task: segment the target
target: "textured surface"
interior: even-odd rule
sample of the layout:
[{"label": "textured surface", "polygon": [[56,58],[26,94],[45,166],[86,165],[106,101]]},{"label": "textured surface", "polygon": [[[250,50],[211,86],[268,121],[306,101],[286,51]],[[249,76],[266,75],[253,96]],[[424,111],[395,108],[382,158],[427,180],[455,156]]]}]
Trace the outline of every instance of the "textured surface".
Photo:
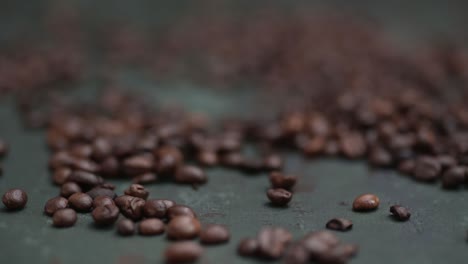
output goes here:
[{"label": "textured surface", "polygon": [[[434,185],[418,184],[391,171],[371,170],[362,162],[323,159],[310,161],[292,154],[287,156],[287,171],[300,175],[300,187],[289,207],[285,209],[270,208],[264,193],[269,182],[264,174],[256,176],[246,176],[234,171],[215,168],[208,171],[209,183],[196,191],[191,188],[167,183],[148,186],[152,198],[168,198],[193,207],[199,214],[202,222],[224,224],[230,227],[232,234],[231,242],[225,245],[209,247],[201,263],[257,263],[253,260],[240,258],[234,252],[240,238],[254,235],[262,225],[280,225],[288,228],[298,237],[308,231],[322,229],[330,218],[341,217],[350,219],[354,222],[353,231],[337,234],[345,241],[360,244],[360,254],[351,262],[368,264],[379,263],[464,263],[468,257],[468,245],[465,241],[465,231],[468,227],[468,192],[464,190],[447,192]],[[58,229],[51,227],[51,219],[42,214],[44,204],[58,189],[51,184],[46,164],[48,155],[44,142],[43,133],[23,130],[10,102],[4,100],[0,106],[0,136],[11,144],[11,152],[4,162],[5,173],[0,179],[0,193],[12,187],[24,188],[29,194],[29,202],[25,210],[13,213],[0,210],[0,263],[162,263],[162,252],[168,243],[164,236],[124,238],[117,236],[114,229],[94,229],[90,215],[79,215],[77,226],[69,229]],[[209,91],[197,92],[196,88],[188,88],[183,85],[169,89],[160,90],[133,77],[126,80],[147,93],[149,98],[168,104],[175,102],[184,103],[186,108],[218,115],[227,112],[243,111],[246,116],[252,99],[241,93],[235,95]],[[425,5],[417,18],[411,15],[417,6],[393,10],[389,7],[373,4],[362,8],[378,14],[396,31],[403,29],[405,35],[412,31],[420,33],[419,27],[425,27],[436,32],[445,32],[462,19],[458,16],[463,9],[453,3],[442,6]],[[381,205],[377,211],[369,213],[355,213],[351,211],[351,202],[358,194],[372,192],[380,197]],[[389,216],[389,206],[397,203],[407,206],[413,212],[410,221],[402,223],[393,221]],[[17,19],[12,13],[30,14],[37,11],[30,7],[10,6],[8,18]],[[128,186],[128,182],[116,181],[120,193]],[[92,1],[83,1],[83,7],[90,9]],[[402,13],[401,20],[391,14]],[[407,28],[403,27],[404,22],[413,25]],[[451,19],[440,21],[450,15]]]}]

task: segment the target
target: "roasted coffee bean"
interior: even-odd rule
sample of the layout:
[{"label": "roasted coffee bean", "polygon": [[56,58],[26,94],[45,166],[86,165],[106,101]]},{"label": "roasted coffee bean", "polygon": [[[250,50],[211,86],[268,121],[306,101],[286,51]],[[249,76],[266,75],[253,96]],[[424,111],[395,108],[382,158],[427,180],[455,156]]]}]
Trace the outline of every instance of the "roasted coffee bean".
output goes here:
[{"label": "roasted coffee bean", "polygon": [[148,172],[137,176],[132,179],[133,183],[138,184],[139,184],[143,185],[152,183],[157,181],[158,178],[157,177],[155,173]]},{"label": "roasted coffee bean", "polygon": [[105,206],[100,206],[95,208],[92,212],[92,216],[95,224],[101,226],[111,225],[115,223],[117,220],[119,216],[119,209],[114,205],[103,205]]},{"label": "roasted coffee bean", "polygon": [[442,174],[442,178],[441,179],[442,183],[442,187],[446,189],[455,189],[457,188],[464,183],[465,179],[465,175],[467,171],[466,167],[462,166],[455,166],[457,167],[452,167]]},{"label": "roasted coffee bean", "polygon": [[135,232],[135,226],[134,222],[128,219],[121,219],[117,224],[117,231],[119,235],[124,236],[130,236],[134,234]]},{"label": "roasted coffee bean", "polygon": [[157,149],[155,153],[154,153],[156,161],[157,166],[157,171],[160,173],[165,174],[174,172],[174,171],[183,161],[183,156],[179,149],[169,146],[165,146]]},{"label": "roasted coffee bean", "polygon": [[227,242],[230,238],[230,234],[229,230],[225,227],[221,225],[212,224],[204,227],[203,228],[200,234],[200,242],[204,244],[218,244]]},{"label": "roasted coffee bean", "polygon": [[62,151],[61,151],[54,153],[49,159],[49,167],[54,170],[58,168],[69,167],[72,165],[74,159],[68,152]]},{"label": "roasted coffee bean", "polygon": [[153,199],[151,200],[147,200],[143,209],[144,216],[150,218],[161,218],[161,219],[166,217],[168,209],[175,205],[175,202],[171,201],[172,200],[157,199]]},{"label": "roasted coffee bean", "polygon": [[301,243],[310,255],[312,260],[317,260],[321,256],[340,243],[339,239],[332,233],[328,231],[318,231],[307,234],[304,238],[301,239]]},{"label": "roasted coffee bean", "polygon": [[369,161],[373,166],[382,167],[387,167],[392,165],[393,161],[393,159],[390,153],[386,150],[380,147],[375,147],[370,150],[369,157]]},{"label": "roasted coffee bean", "polygon": [[100,174],[104,177],[111,178],[115,177],[119,175],[121,166],[118,160],[114,157],[106,157],[100,164]]},{"label": "roasted coffee bean", "polygon": [[292,193],[284,189],[280,188],[272,188],[267,190],[267,196],[271,203],[276,206],[285,206],[291,201],[292,197]]},{"label": "roasted coffee bean", "polygon": [[112,198],[113,200],[116,196],[115,192],[112,189],[106,188],[101,185],[102,186],[95,187],[86,193],[93,198],[93,199],[99,196],[106,196]]},{"label": "roasted coffee bean", "polygon": [[439,162],[442,168],[442,170],[445,170],[449,168],[453,167],[457,165],[457,162],[455,158],[449,155],[441,155],[437,157],[437,159]]},{"label": "roasted coffee bean", "polygon": [[164,233],[165,229],[165,227],[164,223],[160,220],[155,218],[150,218],[152,219],[146,219],[141,221],[138,227],[139,233],[140,234],[146,236],[151,236],[160,234]]},{"label": "roasted coffee bean", "polygon": [[281,156],[274,154],[269,154],[263,158],[263,166],[265,170],[270,171],[274,171],[281,170],[283,166],[283,160],[281,157]]},{"label": "roasted coffee bean", "polygon": [[144,153],[146,154],[141,154],[134,156],[128,158],[123,161],[123,168],[126,174],[129,175],[138,175],[152,171],[154,168],[154,159],[152,155],[148,153]]},{"label": "roasted coffee bean", "polygon": [[283,254],[288,244],[292,239],[292,235],[286,230],[282,228],[278,227],[264,227],[258,232],[257,238],[259,249],[259,254],[263,257],[270,259],[276,259],[280,258]]},{"label": "roasted coffee bean", "polygon": [[98,187],[111,190],[115,190],[116,186],[114,184],[106,182],[103,183]]},{"label": "roasted coffee bean", "polygon": [[193,263],[197,261],[203,254],[203,248],[199,245],[197,243],[188,241],[180,242],[173,243],[167,247],[164,253],[165,259],[166,264],[180,264]]},{"label": "roasted coffee bean", "polygon": [[263,161],[259,159],[251,158],[244,158],[242,163],[240,164],[240,168],[242,171],[243,172],[249,174],[254,174],[262,172],[264,170]]},{"label": "roasted coffee bean", "polygon": [[92,146],[92,155],[93,159],[101,161],[110,156],[111,156],[113,149],[112,145],[110,141],[104,138],[97,138],[93,141]]},{"label": "roasted coffee bean", "polygon": [[310,256],[307,250],[302,244],[303,243],[294,243],[286,252],[284,258],[284,262],[282,263],[289,264],[304,264],[309,263]]},{"label": "roasted coffee bean", "polygon": [[[335,156],[339,154],[340,152],[340,147],[337,141],[333,140],[328,140],[326,144],[324,149],[324,153],[329,156]],[[349,152],[348,155],[350,155]]]},{"label": "roasted coffee bean", "polygon": [[193,184],[202,184],[206,182],[207,181],[207,177],[204,171],[201,169],[195,166],[189,165],[185,165],[180,167],[176,170],[174,178],[176,182],[180,183]]},{"label": "roasted coffee bean", "polygon": [[244,158],[241,153],[236,152],[232,152],[232,153],[223,154],[221,158],[221,161],[222,165],[231,168],[237,168],[241,167],[244,162]]},{"label": "roasted coffee bean", "polygon": [[111,197],[107,196],[98,196],[93,199],[93,208],[94,208],[107,205],[115,205],[114,201]]},{"label": "roasted coffee bean", "polygon": [[93,150],[91,145],[81,143],[71,146],[68,151],[71,155],[77,158],[87,159],[91,157],[92,153]]},{"label": "roasted coffee bean", "polygon": [[72,209],[68,208],[64,209],[60,209],[56,211],[53,215],[52,220],[53,218],[53,225],[56,227],[69,227],[73,226],[76,222],[77,220],[77,216],[76,212]]},{"label": "roasted coffee bean", "polygon": [[394,218],[399,221],[406,221],[410,219],[411,214],[407,208],[398,205],[394,205],[390,207],[390,211]]},{"label": "roasted coffee bean", "polygon": [[354,132],[344,133],[340,138],[339,145],[342,153],[348,158],[354,159],[357,158],[362,157],[366,152],[366,143],[364,138],[360,133]]},{"label": "roasted coffee bean", "polygon": [[76,171],[72,172],[68,179],[68,182],[74,182],[80,185],[80,186],[89,187],[93,187],[98,185],[102,183],[104,181],[100,177],[92,173],[78,170],[79,171]]},{"label": "roasted coffee bean", "polygon": [[0,139],[0,158],[2,158],[6,156],[8,152],[8,145],[4,140]]},{"label": "roasted coffee bean", "polygon": [[378,197],[376,195],[372,194],[364,194],[362,195],[361,195],[356,198],[355,199],[353,203],[353,210],[356,211],[361,211],[361,212],[374,210],[378,208],[380,201]]},{"label": "roasted coffee bean", "polygon": [[73,182],[66,182],[61,186],[60,195],[63,197],[67,198],[72,195],[72,194],[81,192],[82,190],[80,186],[77,183]]},{"label": "roasted coffee bean", "polygon": [[442,170],[442,167],[440,163],[437,159],[430,157],[425,156],[427,157],[421,157],[416,160],[413,175],[415,180],[421,181],[428,182],[436,180],[439,177]]},{"label": "roasted coffee bean", "polygon": [[72,172],[73,171],[69,168],[65,167],[61,168],[57,168],[54,172],[53,175],[53,182],[58,185],[63,185],[68,179]]},{"label": "roasted coffee bean", "polygon": [[167,217],[170,219],[180,216],[188,216],[194,218],[196,218],[196,215],[194,211],[189,207],[182,205],[174,205],[167,209]]},{"label": "roasted coffee bean", "polygon": [[405,160],[401,162],[400,162],[398,166],[398,170],[404,174],[408,175],[412,175],[414,171],[415,165],[415,161],[413,160]]},{"label": "roasted coffee bean", "polygon": [[51,216],[57,211],[61,209],[64,209],[68,207],[68,201],[66,198],[60,197],[54,197],[56,198],[49,199],[46,203],[44,207],[44,213],[50,216]]},{"label": "roasted coffee bean", "polygon": [[10,189],[3,195],[2,200],[3,203],[7,209],[12,210],[16,210],[23,209],[26,205],[28,201],[28,197],[25,191],[24,191],[20,189]]},{"label": "roasted coffee bean", "polygon": [[348,262],[350,258],[354,256],[357,252],[359,248],[355,245],[349,244],[341,244],[334,247],[332,248],[327,252],[318,256],[316,259],[318,263],[334,263],[339,264],[343,263],[344,264]]},{"label": "roasted coffee bean", "polygon": [[127,195],[141,198],[145,200],[148,198],[149,194],[149,193],[144,187],[144,186],[137,184],[133,184],[123,192]]},{"label": "roasted coffee bean", "polygon": [[99,172],[99,165],[90,160],[85,159],[73,158],[71,162],[70,167],[75,170],[80,171],[91,173],[95,173]]},{"label": "roasted coffee bean", "polygon": [[189,216],[177,216],[179,217],[172,218],[169,223],[167,228],[167,232],[168,238],[175,240],[179,240],[192,239],[198,236],[201,228],[200,223],[197,219]]},{"label": "roasted coffee bean", "polygon": [[353,225],[351,221],[347,219],[341,218],[336,218],[329,220],[326,225],[326,228],[333,230],[342,231],[347,231],[351,229]]},{"label": "roasted coffee bean", "polygon": [[115,201],[116,204],[124,216],[131,219],[135,221],[141,219],[143,215],[143,208],[145,204],[145,200],[144,200],[140,198],[127,195],[123,195],[116,198]]},{"label": "roasted coffee bean", "polygon": [[258,252],[259,248],[259,244],[257,240],[258,239],[250,238],[245,238],[240,241],[240,242],[237,249],[238,254],[242,256],[255,256]]},{"label": "roasted coffee bean", "polygon": [[71,207],[76,210],[79,211],[83,212],[87,212],[91,210],[93,203],[93,199],[88,194],[84,193],[73,193],[68,199],[70,206]]},{"label": "roasted coffee bean", "polygon": [[273,188],[282,188],[287,190],[291,190],[293,188],[297,181],[297,177],[296,176],[288,175],[284,175],[283,173],[279,172],[271,172],[269,177],[271,184]]},{"label": "roasted coffee bean", "polygon": [[150,135],[146,135],[138,140],[135,147],[137,151],[149,152],[155,149],[158,145],[158,141],[159,141],[157,136],[149,134]]},{"label": "roasted coffee bean", "polygon": [[196,159],[200,165],[208,167],[216,166],[218,163],[218,156],[216,152],[214,151],[207,150],[203,150],[198,153]]}]

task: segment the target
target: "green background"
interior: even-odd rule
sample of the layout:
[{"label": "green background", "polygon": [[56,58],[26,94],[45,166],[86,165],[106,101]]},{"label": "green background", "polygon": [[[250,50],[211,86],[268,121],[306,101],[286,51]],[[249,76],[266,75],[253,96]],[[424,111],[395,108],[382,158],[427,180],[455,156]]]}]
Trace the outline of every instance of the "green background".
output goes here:
[{"label": "green background", "polygon": [[[444,191],[436,185],[419,184],[390,170],[375,170],[368,168],[364,162],[333,159],[307,160],[295,154],[286,154],[286,171],[300,175],[300,187],[288,209],[279,209],[268,206],[265,194],[268,183],[267,175],[247,176],[238,172],[218,168],[208,169],[209,182],[196,191],[191,188],[165,183],[148,186],[152,198],[167,198],[194,207],[203,223],[218,223],[228,225],[232,233],[231,242],[225,245],[209,247],[200,263],[258,263],[256,260],[238,257],[235,252],[238,241],[243,237],[252,236],[264,225],[277,225],[287,227],[297,238],[309,231],[322,229],[329,218],[342,217],[351,219],[355,223],[352,231],[338,234],[344,241],[360,244],[360,254],[350,263],[465,263],[468,258],[468,245],[465,241],[465,232],[468,228],[468,194],[466,190]],[[77,226],[67,229],[51,228],[51,220],[42,214],[44,202],[58,192],[58,188],[52,185],[46,165],[48,156],[42,131],[26,131],[21,125],[12,101],[7,99],[0,103],[0,136],[11,145],[11,151],[3,163],[5,171],[0,180],[0,194],[12,187],[24,188],[29,194],[29,202],[26,208],[19,212],[0,211],[0,263],[162,263],[162,252],[168,244],[164,236],[123,238],[116,235],[114,229],[94,229],[90,215],[79,215]],[[373,16],[386,25],[396,38],[410,45],[431,36],[450,36],[464,42],[465,36],[458,34],[464,30],[466,5],[461,1],[385,1],[370,1],[331,1],[327,5]],[[186,109],[206,113],[215,117],[228,113],[250,115],[253,109],[258,109],[253,96],[245,89],[230,92],[213,89],[203,89],[188,82],[168,83],[154,83],[137,74],[129,73],[123,76],[121,81],[139,92],[146,94],[149,100],[159,104],[183,104]],[[143,27],[153,24],[168,23],[179,15],[200,8],[193,1],[100,1],[74,1],[90,25],[119,18]],[[44,14],[45,1],[4,1],[0,11],[1,39],[6,40],[29,31],[30,36],[41,36],[41,31],[36,26]],[[381,201],[380,209],[371,213],[353,213],[350,204],[357,195],[369,192],[377,194]],[[287,7],[302,4],[307,1],[234,1],[223,3],[235,12],[271,4]],[[389,217],[388,208],[394,204],[401,204],[411,208],[412,216],[410,221],[403,223],[396,222]],[[98,83],[89,78],[81,84],[81,94],[90,97]],[[130,184],[124,181],[115,181],[119,194]],[[313,1],[312,7],[324,5]]]}]

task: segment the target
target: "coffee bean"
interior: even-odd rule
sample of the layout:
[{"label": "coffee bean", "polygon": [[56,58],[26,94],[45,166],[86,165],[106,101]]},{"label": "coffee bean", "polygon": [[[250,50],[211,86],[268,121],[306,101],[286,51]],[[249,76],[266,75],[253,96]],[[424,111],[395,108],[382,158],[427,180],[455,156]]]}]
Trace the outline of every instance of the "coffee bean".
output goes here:
[{"label": "coffee bean", "polygon": [[156,182],[158,178],[157,177],[155,173],[148,172],[137,176],[132,179],[133,183],[138,184],[139,184],[143,185],[152,183]]},{"label": "coffee bean", "polygon": [[93,187],[98,185],[102,183],[104,181],[100,177],[92,173],[78,170],[79,171],[76,171],[72,172],[68,179],[68,182],[74,182],[83,187]]},{"label": "coffee bean", "polygon": [[232,153],[223,154],[221,158],[221,161],[222,165],[231,168],[239,168],[244,162],[244,158],[240,153],[236,152],[232,152]]},{"label": "coffee bean", "polygon": [[265,170],[270,171],[274,171],[281,170],[283,166],[283,160],[281,157],[281,156],[274,154],[269,154],[263,158],[263,166]]},{"label": "coffee bean", "polygon": [[416,160],[415,166],[413,174],[415,180],[422,181],[428,182],[436,180],[440,175],[442,169],[441,165],[437,159],[430,157],[425,156],[427,157],[421,157]]},{"label": "coffee bean", "polygon": [[153,199],[151,200],[147,200],[143,209],[144,216],[150,218],[161,218],[161,219],[166,217],[168,209],[175,205],[175,202],[174,202],[170,200],[157,199]]},{"label": "coffee bean", "polygon": [[158,148],[154,154],[155,156],[157,166],[156,166],[159,173],[165,174],[174,172],[174,171],[183,161],[183,156],[179,149],[169,146],[163,146],[165,147]]},{"label": "coffee bean", "polygon": [[415,161],[413,160],[405,160],[401,162],[400,162],[398,166],[398,170],[404,174],[408,175],[412,175],[414,171],[415,165]]},{"label": "coffee bean", "polygon": [[77,220],[77,216],[76,212],[72,209],[67,208],[65,209],[60,209],[56,211],[53,215],[52,219],[53,221],[53,225],[56,227],[69,227],[73,226],[76,222]]},{"label": "coffee bean", "polygon": [[380,201],[378,197],[376,195],[372,194],[364,194],[362,195],[361,195],[356,198],[355,199],[353,203],[353,210],[356,211],[361,211],[361,212],[374,210],[378,208]]},{"label": "coffee bean", "polygon": [[113,199],[116,197],[116,194],[112,189],[106,188],[102,184],[101,186],[95,187],[93,188],[89,191],[86,193],[94,199],[99,196],[106,196]]},{"label": "coffee bean", "polygon": [[137,175],[149,172],[153,170],[154,168],[154,160],[153,156],[147,153],[145,154],[141,154],[134,156],[128,158],[123,161],[123,168],[124,170],[127,175]]},{"label": "coffee bean", "polygon": [[387,167],[392,165],[393,161],[393,159],[390,153],[386,150],[381,147],[373,147],[370,151],[369,155],[369,159],[370,163],[374,166],[381,167]]},{"label": "coffee bean", "polygon": [[390,211],[394,218],[398,220],[399,221],[406,221],[410,219],[411,214],[407,208],[398,205],[394,205],[390,207]]},{"label": "coffee bean", "polygon": [[113,149],[112,150],[112,145],[110,141],[104,138],[97,138],[93,141],[92,146],[92,155],[93,159],[101,161],[110,156],[111,156]]},{"label": "coffee bean", "polygon": [[75,170],[80,171],[91,173],[97,173],[99,170],[99,165],[90,160],[78,158],[73,158],[71,161],[70,167]]},{"label": "coffee bean", "polygon": [[366,145],[364,137],[359,133],[355,132],[350,132],[342,135],[340,138],[339,144],[342,152],[347,158],[355,159],[356,158],[362,157],[366,152]]},{"label": "coffee bean", "polygon": [[293,188],[297,181],[297,177],[295,176],[289,175],[285,175],[279,172],[271,172],[269,177],[271,184],[273,188],[282,188],[287,190],[291,190]]},{"label": "coffee bean", "polygon": [[0,158],[4,158],[7,155],[8,151],[9,148],[7,143],[4,140],[0,139]]},{"label": "coffee bean", "polygon": [[49,162],[49,167],[54,170],[58,168],[69,167],[72,165],[74,159],[68,152],[62,151],[60,151],[55,153],[50,157]]},{"label": "coffee bean", "polygon": [[169,223],[167,228],[167,232],[168,238],[175,240],[179,240],[192,239],[198,236],[201,228],[200,223],[197,219],[189,216],[178,216],[171,219]]},{"label": "coffee bean", "polygon": [[209,167],[216,166],[218,163],[218,157],[216,153],[216,152],[208,150],[203,150],[198,153],[196,160],[203,166]]},{"label": "coffee bean", "polygon": [[165,227],[164,223],[160,220],[155,218],[150,218],[152,219],[146,219],[141,221],[138,228],[139,228],[139,233],[142,235],[147,236],[151,236],[160,234],[164,233]]},{"label": "coffee bean", "polygon": [[71,155],[77,158],[87,159],[91,157],[92,153],[92,146],[84,143],[77,143],[79,144],[72,145],[68,150]]},{"label": "coffee bean", "polygon": [[144,200],[140,198],[127,195],[116,197],[115,202],[118,208],[119,208],[123,215],[135,221],[141,219],[143,215],[143,208],[145,204],[145,200]]},{"label": "coffee bean", "polygon": [[292,197],[292,193],[284,189],[280,188],[272,188],[267,190],[267,196],[271,203],[276,206],[285,206],[291,201]]},{"label": "coffee bean", "polygon": [[66,182],[61,186],[60,195],[63,197],[67,198],[72,195],[72,194],[81,192],[82,190],[80,186],[77,183],[73,182]]},{"label": "coffee bean", "polygon": [[69,168],[65,167],[61,168],[58,168],[54,171],[53,176],[53,182],[58,185],[63,185],[68,179],[72,172],[73,171]]},{"label": "coffee bean", "polygon": [[20,189],[10,189],[3,195],[2,200],[3,203],[7,209],[12,210],[16,210],[23,209],[26,205],[28,201],[28,197],[25,191],[24,191]]},{"label": "coffee bean", "polygon": [[203,248],[196,243],[188,241],[183,242],[179,242],[173,243],[167,247],[164,253],[166,264],[174,264],[193,263],[197,261],[201,257],[203,253]]},{"label": "coffee bean", "polygon": [[301,243],[303,246],[309,253],[312,260],[317,260],[321,256],[328,253],[331,248],[336,246],[340,243],[339,239],[332,233],[328,231],[318,231],[307,234],[304,238],[301,239]]},{"label": "coffee bean", "polygon": [[357,252],[359,248],[355,245],[349,244],[341,244],[334,247],[332,248],[327,252],[318,256],[316,259],[318,263],[335,263],[339,264],[342,263],[344,264],[348,262],[350,258],[354,256]]},{"label": "coffee bean", "polygon": [[243,162],[241,163],[239,168],[243,171],[242,172],[249,174],[254,174],[262,172],[264,170],[263,161],[259,159],[253,158],[249,158],[247,159],[243,159]]},{"label": "coffee bean", "polygon": [[87,212],[91,210],[93,203],[93,199],[88,194],[82,193],[73,193],[68,199],[69,203],[71,207],[78,211],[85,212]]},{"label": "coffee bean", "polygon": [[113,205],[115,206],[114,200],[111,197],[107,196],[98,196],[93,199],[93,208],[94,208],[107,205]]},{"label": "coffee bean", "polygon": [[170,219],[172,219],[179,216],[188,216],[194,218],[196,218],[196,215],[194,211],[189,207],[182,205],[175,205],[168,208],[167,213],[167,217]]},{"label": "coffee bean", "polygon": [[203,228],[200,234],[200,242],[204,244],[218,244],[227,242],[230,238],[230,234],[228,229],[225,227],[221,225],[212,224],[207,226]]},{"label": "coffee bean", "polygon": [[103,177],[112,178],[118,176],[120,172],[121,166],[118,160],[114,157],[106,157],[100,164],[100,173]]},{"label": "coffee bean", "polygon": [[455,189],[457,188],[464,183],[465,179],[465,175],[467,171],[466,167],[462,166],[455,166],[457,167],[453,167],[449,168],[444,174],[443,172],[441,180],[442,182],[442,187],[446,189]]},{"label": "coffee bean", "polygon": [[442,168],[442,170],[445,170],[449,168],[453,167],[457,165],[457,162],[455,158],[449,155],[441,155],[437,157],[437,159],[440,164]]},{"label": "coffee bean", "polygon": [[180,167],[176,170],[174,178],[176,182],[180,183],[195,184],[202,184],[206,182],[207,181],[207,177],[204,171],[201,169],[195,166],[189,165],[185,165]]},{"label": "coffee bean", "polygon": [[141,198],[145,200],[148,198],[149,194],[149,193],[144,187],[144,186],[137,184],[133,184],[123,192],[127,195]]},{"label": "coffee bean", "polygon": [[282,228],[278,227],[264,227],[258,232],[257,238],[259,249],[259,254],[263,257],[270,259],[276,259],[280,258],[283,254],[288,244],[292,239],[292,235],[286,230]]},{"label": "coffee bean", "polygon": [[351,221],[347,219],[341,218],[336,218],[329,220],[326,225],[326,228],[333,230],[342,231],[347,231],[351,229],[353,225]]},{"label": "coffee bean", "polygon": [[257,240],[258,239],[250,238],[245,238],[240,241],[240,242],[237,249],[238,254],[242,256],[255,256],[258,252],[259,248],[259,244]]},{"label": "coffee bean", "polygon": [[134,234],[135,230],[135,225],[132,220],[126,219],[121,219],[117,224],[117,231],[119,235],[124,236],[130,236]]},{"label": "coffee bean", "polygon": [[119,210],[117,206],[113,205],[103,205],[105,206],[100,206],[95,208],[92,212],[92,216],[95,224],[101,226],[111,225],[115,223],[117,221],[119,214]]},{"label": "coffee bean", "polygon": [[309,263],[309,259],[310,257],[308,252],[304,246],[300,243],[294,243],[294,244],[290,246],[288,250],[286,252],[284,258],[284,263],[287,264],[304,264]]},{"label": "coffee bean", "polygon": [[60,197],[54,197],[56,198],[49,199],[46,203],[44,207],[44,213],[50,216],[51,216],[57,211],[61,209],[64,209],[68,207],[68,201],[66,198]]}]

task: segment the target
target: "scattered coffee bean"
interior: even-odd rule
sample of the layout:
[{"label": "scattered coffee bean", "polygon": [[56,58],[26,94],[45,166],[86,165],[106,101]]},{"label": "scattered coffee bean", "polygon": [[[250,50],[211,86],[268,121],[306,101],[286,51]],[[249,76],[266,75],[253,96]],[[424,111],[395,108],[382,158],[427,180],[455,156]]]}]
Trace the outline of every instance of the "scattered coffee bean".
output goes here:
[{"label": "scattered coffee bean", "polygon": [[297,181],[297,177],[295,176],[289,175],[285,175],[279,172],[272,172],[269,177],[271,184],[273,188],[282,188],[287,190],[291,190],[293,188]]},{"label": "scattered coffee bean", "polygon": [[378,197],[376,195],[372,194],[364,194],[359,196],[354,200],[353,205],[353,210],[356,211],[362,211],[360,212],[367,211],[371,211],[377,209],[379,205],[380,201]]},{"label": "scattered coffee bean", "polygon": [[23,209],[26,205],[28,201],[28,197],[25,191],[24,191],[20,189],[10,189],[3,195],[2,200],[3,203],[7,209],[12,210],[16,210]]},{"label": "scattered coffee bean", "polygon": [[115,203],[122,213],[125,216],[135,221],[141,219],[143,216],[143,208],[145,204],[145,200],[144,200],[140,198],[127,195],[122,195],[124,196],[120,196],[115,199]]},{"label": "scattered coffee bean", "polygon": [[168,209],[175,205],[175,202],[171,201],[172,200],[157,199],[153,199],[151,200],[147,200],[143,209],[144,216],[148,218],[161,218],[161,219],[166,217]]},{"label": "scattered coffee bean", "polygon": [[114,224],[117,220],[119,215],[119,209],[114,205],[103,205],[105,206],[100,206],[95,208],[92,212],[92,216],[94,221],[96,225],[103,226],[110,225]]},{"label": "scattered coffee bean", "polygon": [[72,195],[72,194],[81,192],[82,190],[80,186],[77,183],[73,182],[66,182],[61,186],[60,195],[63,197],[67,198]]},{"label": "scattered coffee bean", "polygon": [[115,205],[114,200],[108,196],[98,196],[93,199],[93,208],[96,208],[101,206],[110,205]]},{"label": "scattered coffee bean", "polygon": [[284,189],[280,188],[274,188],[276,189],[270,188],[272,189],[268,189],[267,194],[268,199],[270,200],[273,205],[278,206],[285,206],[291,201],[292,197],[292,193]]},{"label": "scattered coffee bean", "polygon": [[169,238],[175,240],[179,240],[192,239],[198,236],[201,228],[200,223],[197,219],[189,216],[178,216],[171,219],[168,225],[167,230],[167,234]]},{"label": "scattered coffee bean", "polygon": [[150,219],[146,219],[141,221],[138,227],[139,233],[142,235],[147,236],[151,236],[160,234],[164,233],[165,229],[165,227],[164,223],[160,220],[156,218],[152,218]]},{"label": "scattered coffee bean", "polygon": [[195,242],[186,241],[184,242],[179,242],[173,243],[167,247],[164,253],[166,264],[178,264],[193,263],[197,261],[201,257],[203,253],[203,248]]},{"label": "scattered coffee bean", "polygon": [[145,200],[148,198],[149,194],[149,193],[144,187],[144,186],[137,184],[133,184],[123,192],[127,195],[141,198]]},{"label": "scattered coffee bean", "polygon": [[189,207],[182,205],[174,205],[167,209],[167,217],[170,219],[172,219],[179,216],[188,216],[194,218],[196,218],[197,217],[194,211]]},{"label": "scattered coffee bean", "polygon": [[128,219],[121,219],[117,224],[117,231],[119,235],[124,236],[130,236],[134,234],[135,230],[135,226],[134,222]]},{"label": "scattered coffee bean", "polygon": [[65,167],[61,168],[56,169],[53,175],[53,182],[58,185],[63,185],[68,179],[72,172],[73,171],[69,168]]},{"label": "scattered coffee bean", "polygon": [[57,211],[61,209],[64,209],[68,207],[68,201],[66,198],[60,197],[54,197],[56,198],[49,199],[46,203],[44,207],[44,213],[50,216],[51,216]]},{"label": "scattered coffee bean", "polygon": [[77,216],[76,212],[72,209],[68,208],[64,209],[62,209],[58,210],[54,213],[52,218],[53,220],[53,225],[56,227],[69,227],[73,226],[76,222],[77,220]]},{"label": "scattered coffee bean", "polygon": [[285,251],[287,245],[292,239],[292,235],[286,230],[282,228],[276,227],[264,227],[258,232],[257,238],[259,249],[259,253],[262,257],[270,259],[277,259],[281,257]]},{"label": "scattered coffee bean", "polygon": [[406,221],[410,219],[411,214],[407,208],[398,205],[394,205],[390,207],[390,211],[394,218],[398,220],[399,221]]},{"label": "scattered coffee bean", "polygon": [[441,180],[442,182],[442,187],[446,189],[455,189],[457,188],[464,183],[465,179],[465,174],[466,176],[467,171],[466,167],[462,166],[455,166],[457,167],[453,167],[449,168],[444,174],[443,172]]},{"label": "scattered coffee bean", "polygon": [[230,234],[228,229],[225,227],[221,225],[212,224],[207,226],[203,228],[200,234],[200,242],[204,244],[218,244],[227,242],[230,238]]},{"label": "scattered coffee bean", "polygon": [[347,219],[341,218],[336,218],[329,220],[326,225],[326,228],[333,230],[342,231],[347,231],[351,229],[353,225],[351,221]]},{"label": "scattered coffee bean", "polygon": [[195,166],[189,165],[185,165],[180,167],[176,170],[174,178],[176,182],[180,183],[193,184],[202,184],[206,182],[207,181],[207,177],[204,171],[201,169]]},{"label": "scattered coffee bean", "polygon": [[237,250],[238,254],[242,256],[255,256],[258,252],[259,248],[259,244],[257,240],[258,239],[250,238],[244,238],[246,239],[242,239],[239,244]]},{"label": "scattered coffee bean", "polygon": [[270,171],[277,171],[282,169],[283,165],[283,160],[281,157],[281,156],[274,154],[269,154],[263,158],[263,166],[265,170]]},{"label": "scattered coffee bean", "polygon": [[91,210],[93,203],[93,199],[88,194],[82,193],[73,193],[68,199],[70,206],[74,209],[78,211],[85,212],[87,212]]}]

